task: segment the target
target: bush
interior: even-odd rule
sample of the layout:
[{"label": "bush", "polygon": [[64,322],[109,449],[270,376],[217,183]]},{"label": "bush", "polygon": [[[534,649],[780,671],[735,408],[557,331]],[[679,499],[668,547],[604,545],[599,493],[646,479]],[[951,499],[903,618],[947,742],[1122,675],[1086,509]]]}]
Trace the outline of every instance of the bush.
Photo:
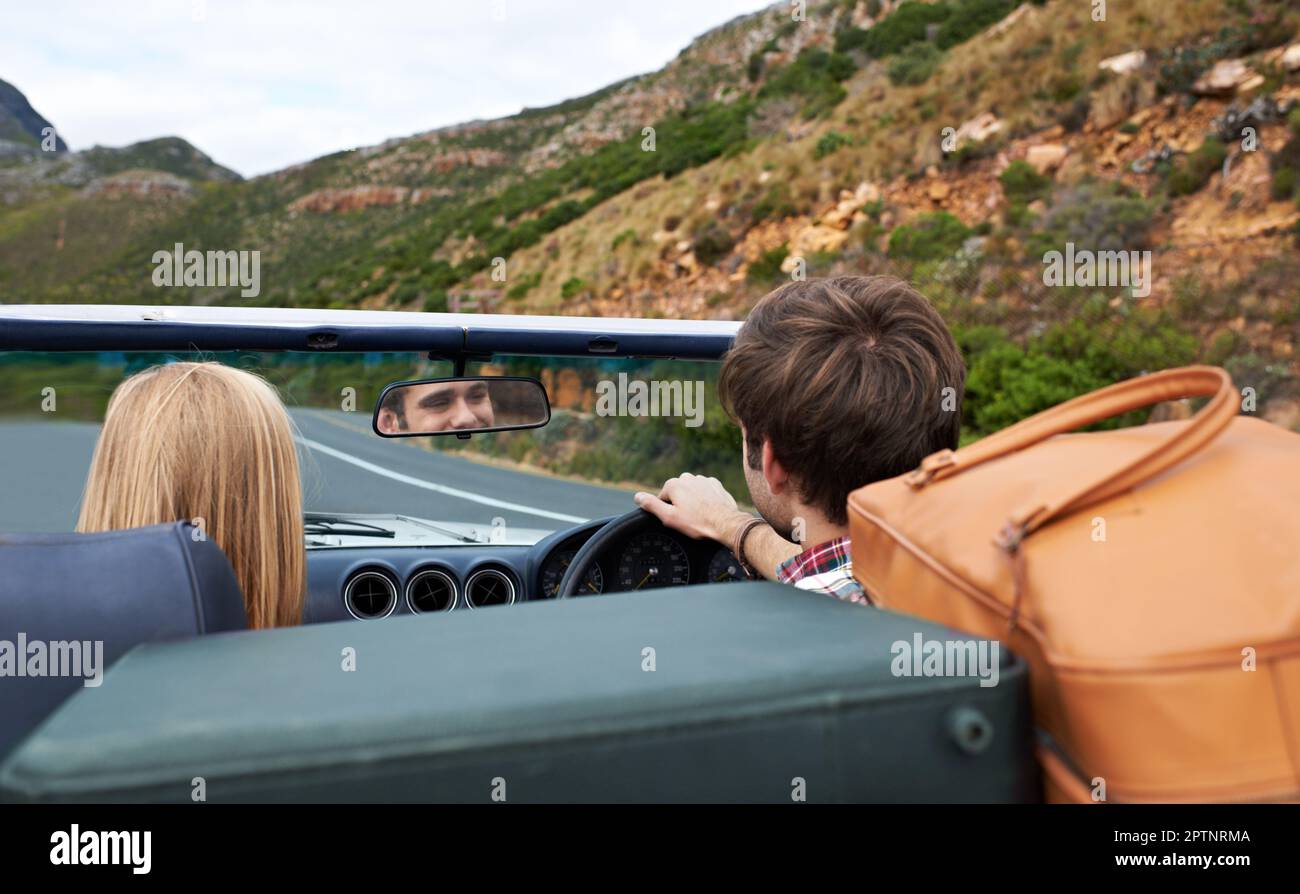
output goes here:
[{"label": "bush", "polygon": [[734,246],[735,240],[727,229],[715,221],[711,221],[695,233],[692,239],[695,257],[699,263],[710,266],[716,263],[728,255]]},{"label": "bush", "polygon": [[1296,170],[1289,168],[1280,168],[1274,172],[1271,187],[1272,197],[1276,200],[1284,200],[1289,199],[1296,194],[1297,178]]},{"label": "bush", "polygon": [[793,216],[797,211],[789,197],[788,189],[785,184],[779,184],[771,187],[767,192],[753,207],[751,211],[751,223],[756,224],[768,218],[779,218]]},{"label": "bush", "polygon": [[782,245],[763,253],[757,260],[750,264],[747,273],[747,279],[752,282],[761,283],[769,283],[775,281],[783,275],[781,265],[789,255],[788,245]]},{"label": "bush", "polygon": [[1026,203],[1022,202],[1012,202],[1007,209],[1004,216],[1005,222],[1008,227],[1019,229],[1026,226],[1033,222],[1035,217],[1033,213],[1029,211]]},{"label": "bush", "polygon": [[586,283],[582,278],[574,276],[568,279],[561,286],[561,298],[567,300],[577,295],[586,288]]},{"label": "bush", "polygon": [[819,160],[835,152],[842,147],[852,143],[852,138],[833,130],[820,137],[814,149],[814,159]]},{"label": "bush", "polygon": [[1061,104],[1070,102],[1079,96],[1084,86],[1078,75],[1071,73],[1056,76],[1051,79],[1048,86],[1048,96],[1054,103]]},{"label": "bush", "polygon": [[993,347],[967,360],[968,370],[963,408],[967,428],[980,436],[996,432],[1038,412],[1110,383],[1097,376],[1085,363],[1048,356],[1007,342]]},{"label": "bush", "polygon": [[1077,97],[1071,102],[1062,106],[1058,111],[1056,118],[1057,123],[1061,125],[1067,133],[1076,133],[1083,129],[1088,119],[1091,108],[1090,98],[1086,93]]},{"label": "bush", "polygon": [[389,300],[391,304],[399,305],[403,305],[413,300],[419,296],[420,290],[415,282],[404,282],[397,286],[391,294]]},{"label": "bush", "polygon": [[444,290],[437,290],[427,295],[424,301],[423,308],[424,312],[446,312],[449,306],[448,293]]},{"label": "bush", "polygon": [[824,113],[835,107],[847,95],[840,83],[857,69],[850,57],[837,52],[832,53],[816,47],[803,50],[795,61],[773,73],[758,94],[759,100],[793,95],[804,99],[803,115],[810,118]]},{"label": "bush", "polygon": [[1168,183],[1169,193],[1174,196],[1185,196],[1199,191],[1223,165],[1227,152],[1225,145],[1219,139],[1209,138],[1199,148],[1174,165],[1169,174]]},{"label": "bush", "polygon": [[926,40],[927,25],[942,23],[949,17],[952,9],[945,3],[919,3],[908,1],[897,7],[894,11],[867,30],[853,29],[843,33],[842,39],[837,39],[837,49],[861,49],[874,58],[880,58],[900,52],[910,44]]},{"label": "bush", "polygon": [[[1090,319],[1056,326],[1021,347],[995,327],[955,328],[954,335],[967,360],[968,372],[963,410],[965,426],[975,435],[986,435],[1084,393],[1142,373],[1186,364],[1196,359],[1196,339],[1160,319],[1136,320],[1102,320]],[[1144,416],[1139,412],[1104,421],[1094,428],[1112,428],[1140,423]]]},{"label": "bush", "polygon": [[512,301],[519,300],[526,296],[528,292],[540,284],[541,276],[541,272],[534,272],[523,277],[509,288],[506,293],[506,299]]},{"label": "bush", "polygon": [[1039,257],[1049,251],[1062,249],[1067,242],[1095,251],[1127,251],[1148,248],[1148,236],[1156,206],[1115,184],[1103,181],[1083,182],[1073,188],[1057,194],[1051,208],[1043,217],[1039,230],[1028,238],[1026,250],[1029,255]]},{"label": "bush", "polygon": [[1034,167],[1024,160],[1017,160],[1010,163],[999,177],[1004,193],[1011,203],[1026,203],[1045,196],[1051,188],[1051,179],[1037,171]]},{"label": "bush", "polygon": [[1159,63],[1157,85],[1160,94],[1189,93],[1198,77],[1220,59],[1243,56],[1257,50],[1275,46],[1286,41],[1293,35],[1280,11],[1266,16],[1262,14],[1254,19],[1241,24],[1224,26],[1208,43],[1163,51],[1158,58]]},{"label": "bush", "polygon": [[939,48],[946,49],[961,43],[981,32],[991,25],[1001,20],[1015,8],[1016,4],[1013,0],[960,0],[940,27],[935,40]]},{"label": "bush", "polygon": [[914,86],[924,83],[933,73],[942,58],[942,53],[933,45],[927,42],[918,42],[905,47],[888,65],[888,77],[894,86]]},{"label": "bush", "polygon": [[891,258],[919,261],[940,260],[951,256],[971,234],[971,230],[952,214],[944,211],[921,214],[912,224],[897,226],[890,235],[888,253]]}]

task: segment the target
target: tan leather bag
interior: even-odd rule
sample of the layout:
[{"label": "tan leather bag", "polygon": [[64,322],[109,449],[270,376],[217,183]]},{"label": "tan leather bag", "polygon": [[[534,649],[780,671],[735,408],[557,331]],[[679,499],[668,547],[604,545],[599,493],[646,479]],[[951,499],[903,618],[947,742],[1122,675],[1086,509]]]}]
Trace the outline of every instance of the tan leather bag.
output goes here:
[{"label": "tan leather bag", "polygon": [[[1039,752],[1048,800],[1153,802],[1300,799],[1300,435],[1238,413],[1241,399],[1226,371],[1192,366],[1132,379],[1067,402],[957,451],[934,453],[913,473],[863,487],[849,495],[853,572],[878,605],[1000,641],[1029,661],[1036,723],[1043,735]],[[1069,432],[1124,412],[1182,397],[1211,398],[1192,419],[1092,433]]]}]

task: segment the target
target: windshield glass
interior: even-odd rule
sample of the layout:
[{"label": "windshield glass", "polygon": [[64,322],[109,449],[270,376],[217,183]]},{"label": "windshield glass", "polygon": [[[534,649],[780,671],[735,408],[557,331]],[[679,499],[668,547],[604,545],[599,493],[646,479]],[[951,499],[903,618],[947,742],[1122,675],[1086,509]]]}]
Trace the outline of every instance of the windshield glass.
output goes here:
[{"label": "windshield glass", "polygon": [[93,453],[111,393],[127,376],[152,366],[176,361],[213,360],[260,374],[276,387],[296,427],[308,537],[324,544],[337,535],[417,542],[422,535],[464,542],[533,542],[546,532],[630,510],[635,489],[657,491],[662,482],[686,469],[719,478],[738,497],[746,494],[740,460],[740,434],[717,402],[717,363],[619,359],[496,357],[490,362],[469,364],[466,375],[536,376],[545,386],[551,406],[550,424],[540,428],[473,435],[384,439],[372,432],[372,412],[385,385],[398,381],[452,375],[451,364],[414,354],[203,353],[54,353],[0,352],[0,372],[8,385],[0,394],[0,533],[73,531]]}]

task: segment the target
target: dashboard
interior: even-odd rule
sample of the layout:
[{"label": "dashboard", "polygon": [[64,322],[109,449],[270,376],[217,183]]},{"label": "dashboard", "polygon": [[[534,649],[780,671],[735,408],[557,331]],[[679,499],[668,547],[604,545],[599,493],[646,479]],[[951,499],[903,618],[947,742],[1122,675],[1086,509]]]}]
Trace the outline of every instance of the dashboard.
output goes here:
[{"label": "dashboard", "polygon": [[[694,540],[664,529],[657,529],[632,534],[614,541],[604,555],[591,565],[580,584],[576,595],[583,596],[703,583],[739,581],[748,579],[730,550],[710,541]],[[542,598],[555,598],[569,565],[592,532],[585,532],[567,539],[548,551],[541,563],[537,591]]]},{"label": "dashboard", "polygon": [[[484,542],[441,542],[436,545],[398,545],[373,534],[374,542],[345,538],[328,544],[308,538],[307,563],[308,590],[303,623],[353,619],[371,620],[404,614],[425,614],[487,608],[556,598],[562,578],[579,549],[610,519],[599,519],[544,536],[531,545]],[[749,580],[730,550],[709,540],[695,540],[658,526],[612,539],[585,576],[576,595],[590,596],[682,585]],[[364,528],[359,522],[347,520],[343,523]]]}]

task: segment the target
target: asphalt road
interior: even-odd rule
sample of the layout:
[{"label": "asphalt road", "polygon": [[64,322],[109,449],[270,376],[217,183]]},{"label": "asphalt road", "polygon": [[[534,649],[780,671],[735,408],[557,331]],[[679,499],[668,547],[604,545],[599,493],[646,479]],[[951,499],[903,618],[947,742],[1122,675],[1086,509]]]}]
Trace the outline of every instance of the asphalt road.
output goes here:
[{"label": "asphalt road", "polygon": [[[369,431],[369,415],[298,409],[291,411],[301,433],[300,450],[305,508],[310,511],[408,514],[436,520],[460,521],[490,526],[494,518],[504,518],[506,525],[559,530],[586,519],[620,514],[633,508],[630,491],[578,483],[513,470],[424,450],[413,441],[381,439]],[[56,532],[73,530],[99,427],[95,424],[24,419],[0,421],[0,532]]]}]

